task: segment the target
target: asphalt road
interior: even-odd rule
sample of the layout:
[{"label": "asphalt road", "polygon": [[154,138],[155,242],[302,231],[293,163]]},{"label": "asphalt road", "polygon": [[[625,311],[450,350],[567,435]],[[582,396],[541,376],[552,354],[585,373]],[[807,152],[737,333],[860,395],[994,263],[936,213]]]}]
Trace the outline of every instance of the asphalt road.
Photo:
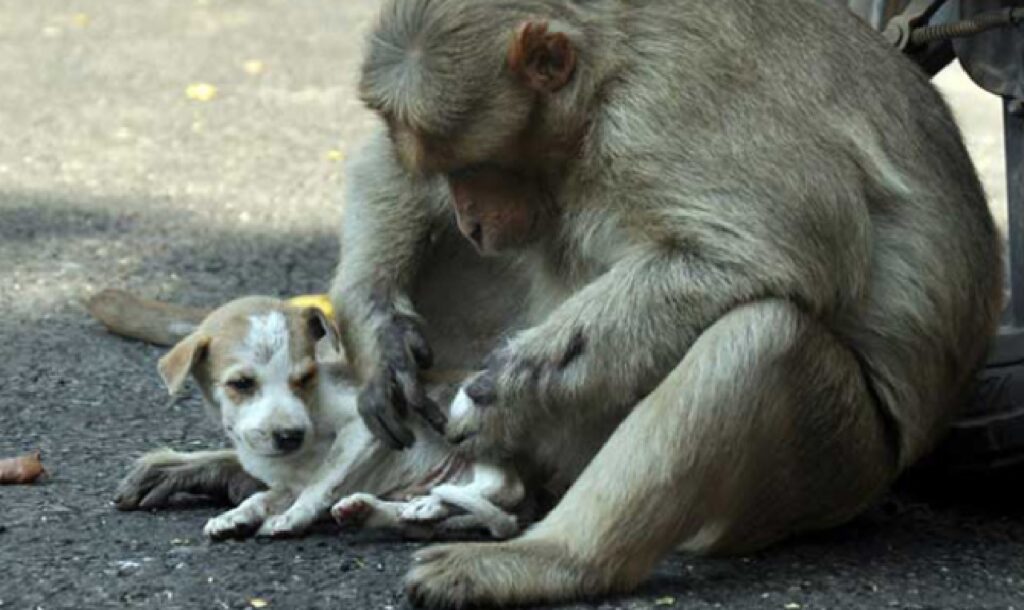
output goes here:
[{"label": "asphalt road", "polygon": [[[159,513],[117,513],[110,504],[113,488],[133,457],[162,444],[181,449],[219,446],[221,439],[193,396],[169,405],[154,369],[161,350],[109,336],[86,316],[79,299],[108,285],[183,303],[212,304],[246,293],[295,294],[324,289],[335,261],[335,230],[342,207],[340,161],[367,126],[352,92],[362,30],[373,15],[371,0],[130,0],[0,0],[0,457],[40,448],[51,475],[38,486],[0,488],[0,608],[246,608],[401,608],[401,576],[416,545],[391,538],[341,534],[329,528],[300,540],[211,544],[201,539],[202,523],[218,509],[202,502]],[[940,490],[904,489],[850,526],[792,542],[746,558],[708,559],[674,556],[660,568],[650,584],[632,596],[577,607],[624,608],[1024,608],[1024,502],[1009,493],[1023,477],[988,486],[988,500],[944,480]]]}]

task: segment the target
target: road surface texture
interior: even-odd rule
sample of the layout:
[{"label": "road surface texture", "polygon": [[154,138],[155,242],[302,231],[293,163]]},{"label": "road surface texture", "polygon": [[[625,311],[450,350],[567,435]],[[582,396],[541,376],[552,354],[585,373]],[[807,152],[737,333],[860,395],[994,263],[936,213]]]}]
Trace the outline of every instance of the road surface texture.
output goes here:
[{"label": "road surface texture", "polygon": [[[401,578],[417,545],[385,536],[341,534],[330,528],[301,540],[210,544],[201,537],[202,524],[219,509],[201,502],[158,513],[117,513],[110,504],[113,488],[133,458],[158,445],[191,450],[223,443],[193,394],[171,405],[161,388],[154,366],[162,350],[109,336],[85,314],[80,299],[101,287],[119,287],[183,303],[211,305],[248,292],[287,295],[324,290],[336,259],[335,231],[342,210],[340,162],[366,129],[367,117],[353,94],[361,37],[375,10],[372,0],[0,0],[0,457],[40,448],[51,476],[41,485],[0,488],[0,608],[345,608],[403,608]],[[875,510],[845,527],[788,543],[749,557],[711,560],[674,555],[637,594],[575,608],[958,608],[1024,608],[1024,503],[1008,495],[1013,484],[984,498],[946,481],[941,491],[904,488]],[[944,80],[956,95],[967,95],[967,130],[980,151],[979,163],[995,173],[999,167],[998,124],[955,75]],[[994,197],[1000,197],[1000,177],[992,173],[987,182]]]}]

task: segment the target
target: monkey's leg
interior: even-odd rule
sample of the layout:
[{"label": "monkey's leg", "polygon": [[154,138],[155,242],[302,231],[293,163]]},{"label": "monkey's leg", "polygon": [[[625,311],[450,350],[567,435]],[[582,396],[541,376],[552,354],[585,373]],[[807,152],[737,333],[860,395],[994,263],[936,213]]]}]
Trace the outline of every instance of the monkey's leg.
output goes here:
[{"label": "monkey's leg", "polygon": [[519,539],[501,543],[441,545],[418,553],[407,581],[408,592],[415,602],[434,607],[549,602],[630,589],[645,578],[658,560],[677,546],[696,552],[733,553],[753,550],[795,532],[834,525],[852,518],[876,498],[894,478],[896,467],[888,432],[854,356],[821,325],[786,301],[770,300],[742,306],[725,315],[702,334],[675,370],[629,414],[555,509],[545,519]]},{"label": "monkey's leg", "polygon": [[235,505],[265,487],[259,481],[244,471],[233,450],[203,451],[188,453],[163,449],[147,453],[136,461],[131,470],[118,485],[114,500],[119,510],[147,509],[165,506],[172,495],[179,492],[210,496],[227,501]]}]

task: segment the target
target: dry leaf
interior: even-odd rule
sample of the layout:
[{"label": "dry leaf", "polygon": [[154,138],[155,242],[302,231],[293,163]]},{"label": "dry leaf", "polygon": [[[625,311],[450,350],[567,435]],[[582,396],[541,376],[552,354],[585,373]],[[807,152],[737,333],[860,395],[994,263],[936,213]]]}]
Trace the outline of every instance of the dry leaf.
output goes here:
[{"label": "dry leaf", "polygon": [[326,154],[326,159],[333,161],[340,161],[344,159],[344,154],[341,150],[335,149],[331,149]]},{"label": "dry leaf", "polygon": [[40,458],[40,452],[38,451],[33,453],[24,455],[14,458],[0,459],[0,484],[31,484],[41,475],[45,473]]},{"label": "dry leaf", "polygon": [[269,604],[267,601],[261,598],[253,598],[249,600],[250,606],[258,609],[262,608],[266,608]]},{"label": "dry leaf", "polygon": [[186,96],[190,99],[197,101],[205,102],[209,101],[215,97],[217,93],[217,89],[214,85],[207,83],[193,83],[186,88]]},{"label": "dry leaf", "polygon": [[84,28],[88,26],[91,20],[90,16],[84,13],[78,13],[72,16],[72,22],[75,26],[80,28]]},{"label": "dry leaf", "polygon": [[251,75],[257,75],[263,72],[264,66],[263,62],[259,60],[254,59],[246,61],[243,65],[243,68],[245,72]]}]

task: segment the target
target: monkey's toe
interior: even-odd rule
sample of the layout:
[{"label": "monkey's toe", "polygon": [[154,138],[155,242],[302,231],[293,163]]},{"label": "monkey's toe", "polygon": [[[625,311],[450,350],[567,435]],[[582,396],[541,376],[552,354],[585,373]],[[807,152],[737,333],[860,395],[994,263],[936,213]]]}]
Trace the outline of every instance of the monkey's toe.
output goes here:
[{"label": "monkey's toe", "polygon": [[579,563],[568,558],[565,550],[551,543],[518,540],[504,543],[453,544],[430,547],[415,554],[413,566],[406,578],[406,593],[416,607],[436,609],[454,609],[565,601],[597,593],[599,588],[592,574]]}]

